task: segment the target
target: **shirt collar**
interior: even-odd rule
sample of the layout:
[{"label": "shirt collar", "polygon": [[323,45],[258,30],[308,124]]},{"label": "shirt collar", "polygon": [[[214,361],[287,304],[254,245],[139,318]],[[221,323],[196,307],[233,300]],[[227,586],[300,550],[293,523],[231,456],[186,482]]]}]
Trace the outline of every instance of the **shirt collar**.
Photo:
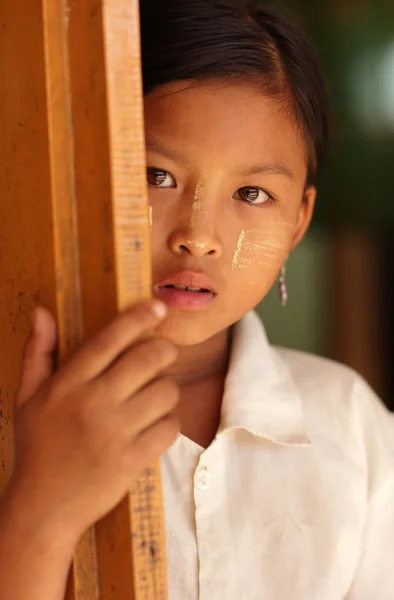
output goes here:
[{"label": "shirt collar", "polygon": [[254,435],[263,437],[280,444],[289,445],[306,445],[311,443],[307,434],[303,403],[298,389],[288,366],[276,349],[270,346],[263,324],[256,312],[252,310],[233,326],[232,346],[229,367],[225,382],[221,419],[218,435],[232,429],[246,429]]}]

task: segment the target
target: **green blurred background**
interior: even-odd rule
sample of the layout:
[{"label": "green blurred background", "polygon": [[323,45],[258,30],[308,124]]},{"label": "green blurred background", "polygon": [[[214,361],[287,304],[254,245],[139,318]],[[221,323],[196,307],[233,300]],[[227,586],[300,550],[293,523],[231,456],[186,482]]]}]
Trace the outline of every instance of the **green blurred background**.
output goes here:
[{"label": "green blurred background", "polygon": [[280,306],[276,286],[258,309],[272,343],[320,354],[346,363],[360,372],[383,399],[390,408],[394,410],[394,376],[392,366],[394,328],[392,310],[394,303],[393,283],[394,233],[394,0],[300,0],[279,3],[282,9],[296,17],[312,39],[325,72],[333,113],[331,142],[327,161],[318,183],[319,196],[314,222],[306,239],[293,254],[287,265],[289,300],[286,310]]}]

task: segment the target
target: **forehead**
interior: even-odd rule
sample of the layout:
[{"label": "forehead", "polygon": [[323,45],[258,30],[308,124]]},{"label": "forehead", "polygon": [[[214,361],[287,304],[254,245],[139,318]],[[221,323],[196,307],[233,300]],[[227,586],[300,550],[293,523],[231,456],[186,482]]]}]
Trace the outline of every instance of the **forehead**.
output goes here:
[{"label": "forehead", "polygon": [[159,87],[145,98],[145,120],[147,136],[167,143],[187,156],[189,160],[202,166],[215,165],[222,168],[264,161],[284,162],[291,170],[297,179],[305,179],[307,171],[307,160],[305,142],[287,102],[277,96],[268,96],[256,87],[246,83],[232,83],[212,80],[201,82],[176,82]]}]

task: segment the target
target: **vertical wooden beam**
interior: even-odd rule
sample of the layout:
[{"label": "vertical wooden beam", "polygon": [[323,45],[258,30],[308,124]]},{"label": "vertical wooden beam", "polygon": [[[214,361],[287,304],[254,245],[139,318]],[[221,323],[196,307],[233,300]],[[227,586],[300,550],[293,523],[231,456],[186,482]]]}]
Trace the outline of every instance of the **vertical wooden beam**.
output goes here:
[{"label": "vertical wooden beam", "polygon": [[43,303],[57,316],[58,308],[56,293],[56,254],[53,233],[52,191],[46,86],[46,74],[41,1],[16,3],[11,1],[0,2],[0,322],[1,340],[0,347],[1,459],[0,486],[3,491],[13,469],[12,428],[13,396],[18,382],[21,353],[30,329],[30,311],[34,304]]},{"label": "vertical wooden beam", "polygon": [[[120,309],[139,299],[151,298],[151,266],[143,120],[143,97],[140,64],[139,14],[137,1],[100,2],[96,0],[70,0],[69,40],[75,139],[76,173],[79,219],[85,335],[90,337]],[[96,526],[100,588],[103,599],[131,597],[126,591],[133,574],[136,598],[164,600],[167,596],[164,525],[159,467],[154,465],[135,486],[128,500]],[[132,543],[133,571],[128,561]],[[132,534],[124,524],[132,519]]]},{"label": "vertical wooden beam", "polygon": [[[68,19],[64,0],[44,0],[42,4],[47,110],[52,207],[53,239],[55,258],[56,282],[54,292],[56,296],[59,337],[59,363],[63,363],[83,340],[81,282],[78,229],[78,221],[73,140],[73,122],[67,36],[66,26]],[[99,592],[95,537],[95,532],[93,528],[81,538],[76,551],[68,594],[71,599],[81,597],[91,600],[99,600]]]}]

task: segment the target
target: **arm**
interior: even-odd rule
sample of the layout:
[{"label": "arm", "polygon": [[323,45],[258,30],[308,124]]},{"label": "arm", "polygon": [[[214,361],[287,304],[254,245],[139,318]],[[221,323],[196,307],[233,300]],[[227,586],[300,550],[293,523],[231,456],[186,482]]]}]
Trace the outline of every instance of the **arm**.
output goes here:
[{"label": "arm", "polygon": [[0,600],[63,600],[65,596],[67,577],[78,536],[74,537],[58,528],[55,523],[46,522],[42,515],[38,515],[29,508],[29,499],[20,492],[7,491],[0,506]]},{"label": "arm", "polygon": [[0,600],[63,600],[73,552],[82,533],[105,515],[122,500],[143,468],[153,463],[175,440],[179,432],[179,420],[175,411],[180,398],[179,388],[172,379],[156,377],[178,357],[177,347],[167,340],[152,337],[141,343],[141,337],[153,330],[164,317],[155,313],[150,302],[143,302],[122,313],[94,338],[83,345],[70,361],[52,374],[52,357],[56,340],[56,324],[48,310],[40,310],[31,336],[25,348],[20,385],[16,397],[14,416],[15,462],[13,474],[0,506]]}]

